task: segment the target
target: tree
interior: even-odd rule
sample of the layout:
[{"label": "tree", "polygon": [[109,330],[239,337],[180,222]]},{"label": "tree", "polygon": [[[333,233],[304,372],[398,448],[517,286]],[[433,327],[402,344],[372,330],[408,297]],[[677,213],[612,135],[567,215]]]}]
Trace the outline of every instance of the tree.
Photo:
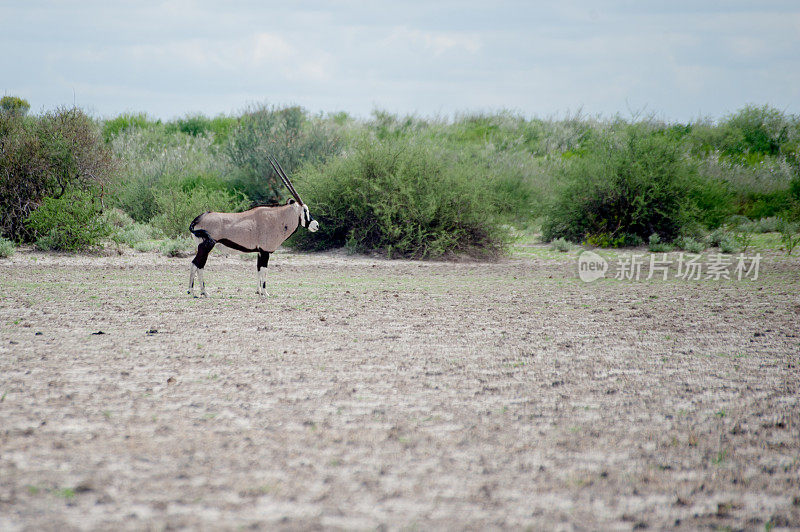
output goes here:
[{"label": "tree", "polygon": [[0,99],[0,110],[5,114],[10,114],[20,116],[25,116],[30,108],[30,104],[27,100],[14,96],[5,96]]}]

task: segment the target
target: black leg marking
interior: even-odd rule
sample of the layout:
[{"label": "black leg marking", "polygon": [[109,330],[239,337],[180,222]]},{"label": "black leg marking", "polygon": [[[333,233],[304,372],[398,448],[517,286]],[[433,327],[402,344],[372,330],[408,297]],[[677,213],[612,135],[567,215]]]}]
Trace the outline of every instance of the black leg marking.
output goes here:
[{"label": "black leg marking", "polygon": [[257,262],[257,270],[260,271],[262,267],[267,268],[268,263],[270,254],[269,252],[261,251],[260,250]]},{"label": "black leg marking", "polygon": [[213,248],[215,244],[214,240],[210,238],[204,238],[202,242],[198,246],[197,254],[191,262],[199,269],[203,269],[206,263],[209,254]]}]

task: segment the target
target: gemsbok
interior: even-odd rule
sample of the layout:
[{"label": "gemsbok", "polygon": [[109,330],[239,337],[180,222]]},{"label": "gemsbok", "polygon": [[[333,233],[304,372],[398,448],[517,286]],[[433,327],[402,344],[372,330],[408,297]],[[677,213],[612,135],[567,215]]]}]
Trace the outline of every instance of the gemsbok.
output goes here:
[{"label": "gemsbok", "polygon": [[188,293],[195,297],[195,276],[199,282],[201,296],[207,296],[204,280],[203,271],[209,254],[216,243],[244,252],[255,252],[259,254],[257,261],[258,283],[257,293],[262,296],[266,296],[266,270],[270,255],[301,225],[311,232],[318,231],[319,223],[311,217],[308,206],[303,203],[282,167],[272,156],[268,155],[269,161],[275,171],[294,198],[288,200],[287,204],[275,206],[259,206],[240,213],[206,212],[196,217],[190,225],[189,230],[198,242],[198,249],[191,266]]}]

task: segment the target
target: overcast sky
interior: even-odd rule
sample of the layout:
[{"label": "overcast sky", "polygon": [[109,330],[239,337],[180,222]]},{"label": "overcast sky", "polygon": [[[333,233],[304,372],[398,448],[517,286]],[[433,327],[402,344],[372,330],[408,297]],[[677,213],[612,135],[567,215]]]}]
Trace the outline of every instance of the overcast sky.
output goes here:
[{"label": "overcast sky", "polygon": [[366,118],[373,109],[426,116],[508,109],[528,116],[557,117],[582,109],[585,114],[607,116],[645,112],[670,121],[685,121],[704,116],[720,118],[748,103],[769,104],[792,113],[800,113],[800,3],[796,1],[681,0],[650,2],[644,0],[519,2],[511,1],[270,1],[72,1],[0,0],[0,94],[26,97],[35,112],[75,103],[99,118],[130,111],[168,119],[199,111],[207,115],[238,113],[251,103],[298,104],[313,112],[346,112]]}]

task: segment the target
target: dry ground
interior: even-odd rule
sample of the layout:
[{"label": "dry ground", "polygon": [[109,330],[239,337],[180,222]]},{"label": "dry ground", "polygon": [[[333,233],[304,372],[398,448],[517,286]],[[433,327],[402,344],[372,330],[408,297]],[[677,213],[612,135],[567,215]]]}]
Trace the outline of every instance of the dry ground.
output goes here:
[{"label": "dry ground", "polygon": [[800,527],[800,260],[767,253],[757,281],[599,281],[587,285],[576,278],[576,252],[560,255],[540,247],[496,264],[391,261],[340,254],[275,254],[269,269],[270,298],[255,295],[255,261],[212,253],[206,275],[211,297],[197,300],[187,297],[188,260],[131,252],[115,257],[62,256],[23,252],[0,262],[0,530],[139,529],[193,528],[210,529],[536,528],[561,529],[705,528],[762,529]]}]

